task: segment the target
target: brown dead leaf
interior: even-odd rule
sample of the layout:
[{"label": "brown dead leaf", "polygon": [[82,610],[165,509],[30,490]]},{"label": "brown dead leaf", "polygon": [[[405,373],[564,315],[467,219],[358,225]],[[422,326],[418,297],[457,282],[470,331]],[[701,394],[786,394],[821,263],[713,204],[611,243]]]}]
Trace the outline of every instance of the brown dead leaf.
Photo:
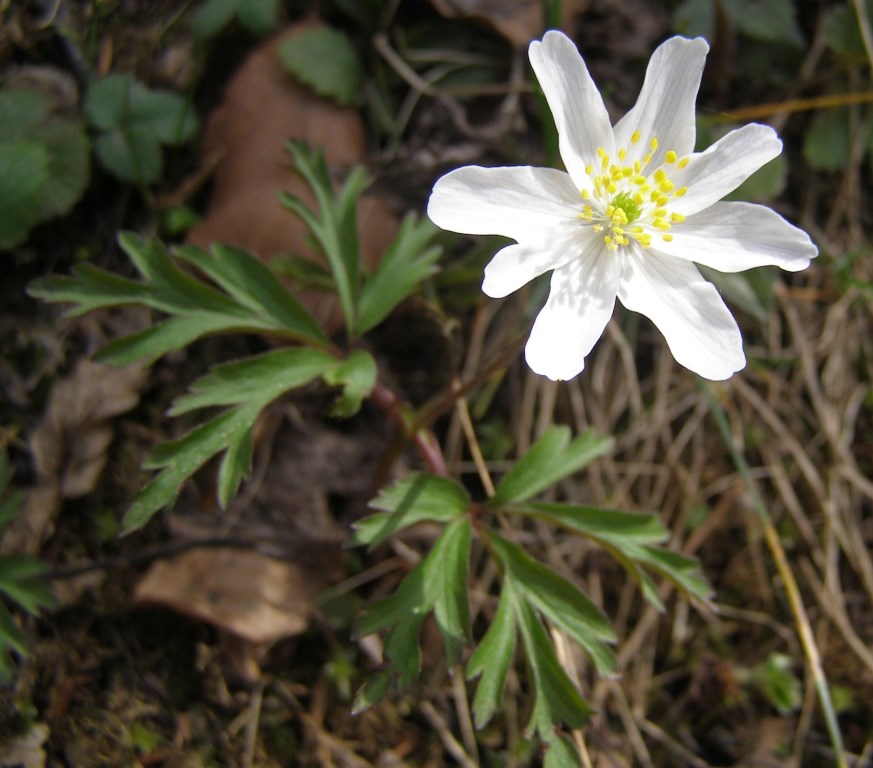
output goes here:
[{"label": "brown dead leaf", "polygon": [[5,530],[0,545],[0,552],[37,554],[45,541],[51,534],[63,498],[81,497],[93,490],[106,463],[107,450],[114,437],[110,419],[130,410],[138,403],[141,390],[147,378],[147,371],[141,366],[135,365],[120,369],[82,359],[71,376],[58,382],[52,390],[46,410],[30,441],[31,452],[38,479],[37,485],[26,491],[24,509]]},{"label": "brown dead leaf", "polygon": [[[531,40],[541,37],[545,28],[544,3],[540,0],[431,0],[432,4],[440,14],[448,18],[474,18],[483,20],[516,46],[525,47]],[[565,0],[561,5],[561,21],[560,28],[568,33],[572,31],[573,20],[588,7],[589,0]]]},{"label": "brown dead leaf", "polygon": [[108,421],[113,417],[129,411],[138,403],[141,390],[147,378],[147,370],[139,365],[117,368],[82,359],[71,376],[61,381],[54,387],[42,420],[31,438],[30,445],[40,485],[58,485],[63,498],[74,498],[82,496],[93,490],[106,461],[106,452],[113,438],[113,430]]},{"label": "brown dead leaf", "polygon": [[[208,121],[203,142],[206,162],[217,162],[209,210],[203,221],[189,233],[189,241],[203,248],[214,242],[232,243],[268,260],[286,252],[319,261],[307,243],[307,230],[299,220],[281,206],[278,195],[281,190],[298,196],[311,205],[315,202],[302,180],[291,171],[289,158],[283,146],[289,138],[300,140],[323,150],[329,167],[339,179],[351,166],[364,160],[366,147],[363,121],[355,109],[340,107],[297,84],[284,69],[278,55],[278,46],[307,25],[300,23],[262,45],[247,58],[228,85],[222,103]],[[359,202],[359,232],[363,262],[374,267],[396,230],[396,219],[383,201],[367,196]],[[337,298],[317,291],[301,291],[297,298],[331,334],[343,327]]]},{"label": "brown dead leaf", "polygon": [[171,558],[156,561],[136,586],[134,598],[136,604],[156,604],[170,607],[185,615],[205,621],[230,634],[254,644],[270,645],[281,639],[297,635],[305,631],[315,610],[314,597],[327,586],[329,575],[335,570],[336,552],[326,555],[321,567],[306,568],[297,563],[270,557],[252,549],[221,547],[193,549]]}]

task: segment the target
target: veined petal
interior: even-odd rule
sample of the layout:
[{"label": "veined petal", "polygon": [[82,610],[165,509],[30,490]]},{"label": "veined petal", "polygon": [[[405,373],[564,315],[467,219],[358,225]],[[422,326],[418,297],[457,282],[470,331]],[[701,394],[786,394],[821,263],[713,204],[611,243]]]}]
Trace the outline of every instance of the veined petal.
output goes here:
[{"label": "veined petal", "polygon": [[624,307],[648,316],[663,334],[674,357],[679,363],[703,377],[712,380],[725,380],[745,365],[741,336],[736,322],[713,285],[704,279],[693,264],[687,261],[661,256],[648,250],[630,252],[626,261],[618,296]]},{"label": "veined petal", "polygon": [[[650,150],[649,140],[658,138],[658,147],[653,153],[651,167],[661,166],[667,150],[673,150],[681,157],[693,151],[695,142],[695,103],[709,46],[703,38],[688,39],[674,36],[658,47],[649,62],[644,82],[636,104],[615,126],[616,146],[628,148],[628,161],[638,160]],[[638,129],[643,140],[635,145],[631,145],[631,136]]]},{"label": "veined petal", "polygon": [[579,190],[592,188],[589,174],[585,174],[585,165],[598,162],[597,148],[601,147],[610,155],[614,154],[613,130],[603,100],[574,43],[562,32],[548,31],[542,41],[533,41],[529,48],[530,61],[553,115],[559,135],[559,149],[566,168]]},{"label": "veined petal", "polygon": [[427,212],[432,221],[443,229],[466,234],[487,234],[502,235],[520,241],[540,241],[546,229],[577,219],[582,199],[567,173],[555,169],[528,167],[506,167],[486,168],[478,166],[465,166],[448,173],[437,181],[430,196]]},{"label": "veined petal", "polygon": [[656,238],[652,243],[652,250],[664,255],[692,261],[723,272],[737,272],[760,266],[774,265],[788,271],[798,271],[807,267],[818,251],[807,234],[787,221],[774,211],[761,205],[739,202],[719,202],[673,226],[672,232],[674,236],[672,242],[662,242]]},{"label": "veined petal", "polygon": [[536,319],[526,346],[526,360],[533,371],[554,380],[568,380],[579,374],[584,366],[584,360],[602,333],[613,311],[620,273],[620,261],[601,243],[600,247],[554,271],[548,300]]},{"label": "veined petal", "polygon": [[576,259],[597,240],[602,241],[602,236],[594,232],[593,227],[584,227],[575,222],[566,228],[550,230],[550,237],[537,244],[514,244],[499,250],[485,268],[482,289],[485,294],[493,298],[503,298],[549,270],[560,268],[572,260]]},{"label": "veined petal", "polygon": [[781,153],[782,144],[772,127],[758,124],[748,124],[727,134],[705,151],[691,156],[689,164],[683,169],[678,169],[671,174],[671,180],[677,188],[688,187],[684,197],[671,202],[671,210],[686,216],[702,211],[735,189],[754,172]]}]

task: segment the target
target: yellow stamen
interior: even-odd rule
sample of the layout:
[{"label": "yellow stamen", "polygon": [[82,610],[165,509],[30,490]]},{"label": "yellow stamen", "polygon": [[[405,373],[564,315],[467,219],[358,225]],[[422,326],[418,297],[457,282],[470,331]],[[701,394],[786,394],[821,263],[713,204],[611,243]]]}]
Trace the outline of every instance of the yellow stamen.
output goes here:
[{"label": "yellow stamen", "polygon": [[639,130],[635,130],[632,135],[631,138],[631,143],[635,145],[636,144],[640,141],[641,135],[641,134]]},{"label": "yellow stamen", "polygon": [[689,163],[689,159],[688,157],[684,157],[683,159],[679,161],[678,166],[680,169],[684,169],[688,164]]},{"label": "yellow stamen", "polygon": [[677,159],[677,155],[675,151],[671,150],[668,150],[665,156],[666,163],[671,164],[675,163]]}]

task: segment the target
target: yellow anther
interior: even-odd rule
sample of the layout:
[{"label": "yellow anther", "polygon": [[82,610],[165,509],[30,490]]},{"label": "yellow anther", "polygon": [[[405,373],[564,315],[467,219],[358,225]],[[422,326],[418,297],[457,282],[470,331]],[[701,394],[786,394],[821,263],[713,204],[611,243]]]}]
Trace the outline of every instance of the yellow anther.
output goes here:
[{"label": "yellow anther", "polygon": [[646,248],[650,246],[651,242],[651,235],[647,233],[641,234],[636,238],[642,247]]},{"label": "yellow anther", "polygon": [[594,224],[593,228],[596,233],[599,233],[603,231],[603,226],[599,224]]},{"label": "yellow anther", "polygon": [[593,167],[590,163],[585,166],[585,173],[590,176],[593,172]]},{"label": "yellow anther", "polygon": [[654,175],[654,180],[659,183],[663,181],[667,178],[666,172],[662,169],[658,169]]},{"label": "yellow anther", "polygon": [[618,150],[618,154],[619,160],[623,162],[626,158],[627,153],[627,149],[622,148]]},{"label": "yellow anther", "polygon": [[685,216],[681,214],[673,212],[670,216],[671,221],[676,223],[680,223],[685,221]]},{"label": "yellow anther", "polygon": [[657,218],[652,221],[652,226],[659,230],[663,231],[667,231],[671,229],[670,223],[665,220],[661,218]]},{"label": "yellow anther", "polygon": [[671,192],[674,188],[674,184],[668,180],[665,180],[660,183],[659,188],[662,192],[667,193]]},{"label": "yellow anther", "polygon": [[677,197],[682,197],[686,194],[687,190],[687,187],[683,186],[674,192],[674,196]]},{"label": "yellow anther", "polygon": [[669,198],[665,196],[662,196],[657,198],[655,202],[656,202],[657,207],[661,207],[666,206],[669,201]]},{"label": "yellow anther", "polygon": [[677,155],[675,151],[671,150],[668,150],[665,156],[666,163],[670,164],[675,163],[677,159]]},{"label": "yellow anther", "polygon": [[643,194],[640,192],[636,192],[638,193],[634,194],[633,198],[636,203],[641,206],[644,204],[644,199],[645,201]]},{"label": "yellow anther", "polygon": [[673,240],[673,235],[671,234],[666,234],[662,235],[663,242],[672,242]]},{"label": "yellow anther", "polygon": [[610,181],[606,186],[606,188],[609,192],[611,194],[615,193],[617,190],[617,186],[614,182]]},{"label": "yellow anther", "polygon": [[631,138],[631,143],[635,145],[636,144],[638,143],[641,137],[641,134],[639,130],[635,130],[632,135]]},{"label": "yellow anther", "polygon": [[657,150],[659,145],[659,140],[655,137],[653,137],[650,142],[650,147],[653,152]]},{"label": "yellow anther", "polygon": [[666,216],[668,211],[664,208],[659,208],[654,211],[652,215],[657,218],[662,218]]},{"label": "yellow anther", "polygon": [[683,159],[679,161],[678,166],[680,169],[684,169],[688,164],[689,163],[689,159],[688,157],[684,157]]},{"label": "yellow anther", "polygon": [[635,184],[640,186],[644,185],[647,181],[645,177],[641,175],[637,175],[634,179]]},{"label": "yellow anther", "polygon": [[633,165],[634,171],[634,173],[639,175],[641,172],[641,164],[639,160],[635,160]]},{"label": "yellow anther", "polygon": [[633,173],[633,169],[628,166],[627,166],[622,169],[622,177],[627,178],[629,178]]},{"label": "yellow anther", "polygon": [[604,236],[604,241],[606,245],[609,250],[613,251],[617,250],[617,246],[613,240],[609,235]]},{"label": "yellow anther", "polygon": [[582,189],[580,192],[582,198],[584,199],[588,199],[590,194],[588,189]]},{"label": "yellow anther", "polygon": [[642,162],[644,166],[648,164],[651,160],[653,152],[649,152],[642,158]]}]

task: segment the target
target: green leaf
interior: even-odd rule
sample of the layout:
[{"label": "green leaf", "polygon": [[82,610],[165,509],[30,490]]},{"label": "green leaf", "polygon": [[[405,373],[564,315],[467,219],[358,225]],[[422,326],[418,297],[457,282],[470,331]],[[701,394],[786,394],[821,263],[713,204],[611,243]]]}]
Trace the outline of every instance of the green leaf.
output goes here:
[{"label": "green leaf", "polygon": [[160,144],[152,134],[142,131],[132,129],[125,132],[116,131],[98,136],[95,141],[94,148],[97,156],[104,168],[123,181],[138,185],[144,185],[154,182],[161,176],[163,165]]},{"label": "green leaf", "polygon": [[39,91],[31,89],[0,90],[0,142],[25,138],[49,120],[51,109],[51,101],[46,95]]},{"label": "green leaf", "polygon": [[491,532],[488,536],[489,542],[515,586],[525,599],[552,623],[563,630],[586,650],[600,674],[607,674],[613,671],[616,661],[614,654],[604,643],[615,641],[614,632],[602,613],[580,590],[545,566],[530,557],[520,547]]},{"label": "green leaf", "polygon": [[529,604],[513,578],[507,578],[504,583],[504,590],[508,590],[525,648],[526,657],[534,680],[535,703],[527,728],[529,733],[537,731],[545,741],[550,741],[558,724],[563,723],[572,729],[581,727],[593,712],[561,666],[545,629]]},{"label": "green leaf", "polygon": [[800,46],[804,44],[803,36],[795,18],[795,9],[791,0],[721,0],[722,6],[738,30],[756,40],[786,44],[792,46]]},{"label": "green leaf", "polygon": [[23,609],[32,615],[37,615],[41,607],[53,605],[53,599],[51,591],[48,585],[36,579],[46,571],[46,565],[36,558],[28,555],[5,555],[0,557],[0,590]]},{"label": "green leaf", "polygon": [[389,672],[396,677],[401,688],[408,686],[420,672],[421,658],[418,636],[421,624],[428,612],[433,610],[437,624],[443,637],[447,658],[451,664],[457,657],[461,643],[467,639],[469,632],[469,615],[466,583],[470,544],[471,524],[468,518],[460,518],[447,525],[426,558],[410,571],[393,594],[373,604],[356,624],[354,631],[355,637],[362,637],[392,627],[385,641],[385,655],[389,662]]},{"label": "green leaf", "polygon": [[0,602],[0,649],[5,649],[10,648],[16,651],[20,655],[27,656],[27,642],[25,636],[17,626],[8,610],[2,602]]},{"label": "green leaf", "polygon": [[190,104],[180,96],[169,91],[149,89],[128,74],[112,74],[92,84],[88,91],[85,107],[86,112],[93,124],[104,132],[95,140],[95,151],[105,168],[123,180],[137,184],[149,184],[160,176],[162,168],[161,145],[179,145],[190,139],[198,130],[199,122]]},{"label": "green leaf", "polygon": [[515,509],[515,513],[531,515],[552,524],[565,528],[596,542],[612,554],[629,572],[639,584],[647,600],[662,610],[662,604],[653,583],[640,567],[644,566],[667,578],[684,592],[702,600],[707,600],[712,591],[700,572],[699,563],[694,559],[655,546],[668,538],[668,531],[655,515],[647,515],[576,505],[538,503]]},{"label": "green leaf", "polygon": [[813,169],[833,171],[846,168],[850,161],[850,130],[849,111],[845,108],[835,108],[817,112],[804,139],[803,156]]},{"label": "green leaf", "polygon": [[344,388],[341,395],[337,399],[331,411],[331,416],[347,418],[353,415],[359,411],[364,397],[370,394],[376,382],[378,371],[375,361],[369,353],[363,350],[358,349],[352,351],[346,360],[340,365],[324,374],[324,378],[327,384]]},{"label": "green leaf", "polygon": [[327,26],[309,26],[285,39],[279,47],[279,55],[285,67],[294,77],[320,95],[333,99],[343,105],[361,104],[363,93],[363,68],[356,51],[348,38],[340,32]]},{"label": "green leaf", "polygon": [[381,511],[354,523],[355,531],[352,541],[354,545],[367,544],[373,548],[398,531],[423,521],[450,522],[464,513],[470,505],[469,495],[463,487],[448,478],[422,474],[414,474],[387,488],[383,488],[378,496],[370,503],[370,507]]},{"label": "green leaf", "polygon": [[670,534],[656,515],[634,513],[582,505],[577,505],[546,503],[533,503],[518,511],[524,514],[533,514],[550,523],[570,530],[597,541],[618,540],[634,542],[642,544],[655,544],[665,541]]},{"label": "green leaf", "polygon": [[516,645],[516,627],[515,616],[510,603],[510,591],[504,591],[501,595],[495,616],[485,635],[468,662],[465,674],[469,680],[481,675],[473,702],[473,710],[476,727],[481,729],[489,722],[497,709],[502,703],[506,680]]},{"label": "green leaf", "polygon": [[787,715],[796,710],[801,706],[803,698],[803,687],[792,671],[793,657],[783,654],[771,652],[764,663],[757,666],[751,670],[751,680],[767,698],[781,716]]},{"label": "green leaf", "polygon": [[169,409],[169,415],[176,416],[206,407],[241,405],[256,403],[265,405],[285,392],[305,385],[339,365],[337,359],[324,351],[306,348],[283,348],[271,350],[256,356],[219,365],[193,383],[188,393],[177,398]]},{"label": "green leaf", "polygon": [[251,451],[251,430],[260,412],[272,401],[286,392],[310,382],[338,363],[335,358],[320,350],[300,349],[282,349],[268,352],[258,357],[219,366],[195,383],[190,394],[177,399],[173,407],[176,414],[207,406],[222,405],[233,406],[208,422],[199,426],[180,439],[162,444],[154,448],[144,467],[161,471],[140,493],[125,516],[124,525],[128,532],[143,525],[158,510],[173,503],[183,483],[210,459],[221,453],[225,454],[219,476],[219,499],[222,504],[227,504],[249,467]]},{"label": "green leaf", "polygon": [[201,43],[219,33],[235,16],[243,0],[205,0],[198,9],[192,23],[191,32],[194,40]]},{"label": "green leaf", "polygon": [[289,141],[286,145],[296,170],[310,188],[316,200],[319,216],[315,215],[301,199],[286,193],[279,195],[283,204],[306,224],[329,264],[343,311],[349,338],[354,341],[359,335],[357,331],[358,299],[360,288],[360,255],[358,246],[356,213],[358,199],[370,180],[362,168],[352,169],[338,195],[334,194],[332,183],[322,152],[315,152],[301,142]]},{"label": "green leaf", "polygon": [[722,198],[729,201],[769,202],[776,198],[784,191],[787,181],[788,161],[784,155],[779,155],[757,170],[732,192]]},{"label": "green leaf", "polygon": [[193,248],[183,248],[176,257],[197,267],[201,273],[214,280],[225,293],[177,266],[173,256],[159,242],[124,233],[119,238],[120,244],[147,282],[139,282],[121,277],[86,264],[77,267],[72,278],[52,277],[35,281],[28,288],[30,295],[50,301],[75,303],[67,315],[77,315],[99,308],[132,304],[140,304],[171,315],[169,319],[139,333],[112,342],[101,352],[100,359],[123,365],[139,358],[150,362],[171,351],[182,348],[196,339],[209,334],[258,332],[273,334],[319,347],[327,346],[325,334],[287,291],[256,258],[234,248],[215,248],[211,255]]},{"label": "green leaf", "polygon": [[0,143],[0,248],[10,248],[25,240],[30,229],[40,219],[39,198],[42,189],[49,179],[49,156],[45,148],[37,143],[22,140]]},{"label": "green leaf", "polygon": [[253,34],[261,36],[268,34],[277,28],[279,23],[280,0],[247,0],[239,6],[237,17],[242,25]]},{"label": "green leaf", "polygon": [[449,667],[457,663],[463,643],[469,640],[470,633],[467,579],[471,541],[471,520],[467,517],[461,517],[448,524],[434,546],[425,566],[426,590],[432,599],[435,619],[442,636]]},{"label": "green leaf", "polygon": [[185,246],[174,250],[175,255],[198,268],[240,304],[253,312],[271,319],[277,325],[292,331],[301,339],[306,338],[319,341],[327,341],[326,336],[321,328],[269,268],[256,257],[243,250],[229,245],[219,244],[212,246],[209,253],[193,246]]},{"label": "green leaf", "polygon": [[364,684],[358,692],[351,708],[352,715],[357,715],[373,706],[383,699],[390,686],[392,677],[390,673],[386,672],[379,672],[372,675]]},{"label": "green leaf", "polygon": [[[866,60],[866,53],[855,10],[849,4],[833,7],[828,10],[825,25],[825,39],[829,47],[835,52],[852,60],[861,61]],[[868,19],[873,17],[873,0],[865,0]]]},{"label": "green leaf", "polygon": [[566,736],[554,735],[551,739],[546,742],[547,746],[543,764],[544,768],[577,768],[580,764],[580,758],[573,744]]},{"label": "green leaf", "polygon": [[571,442],[569,427],[555,426],[546,431],[524,456],[520,458],[499,484],[494,495],[488,502],[488,506],[494,507],[527,500],[564,478],[583,468],[596,458],[612,450],[613,442],[612,437],[602,437],[589,430]]},{"label": "green leaf", "polygon": [[67,214],[83,195],[90,177],[90,145],[81,122],[66,120],[54,120],[40,127],[35,136],[48,153],[48,179],[41,191],[39,202],[40,220]]},{"label": "green leaf", "polygon": [[419,219],[411,214],[405,217],[395,238],[383,255],[375,272],[364,284],[360,297],[357,330],[362,335],[383,321],[393,309],[416,289],[420,282],[437,272],[437,264],[442,249],[438,246],[426,247],[437,231],[429,221]]}]

